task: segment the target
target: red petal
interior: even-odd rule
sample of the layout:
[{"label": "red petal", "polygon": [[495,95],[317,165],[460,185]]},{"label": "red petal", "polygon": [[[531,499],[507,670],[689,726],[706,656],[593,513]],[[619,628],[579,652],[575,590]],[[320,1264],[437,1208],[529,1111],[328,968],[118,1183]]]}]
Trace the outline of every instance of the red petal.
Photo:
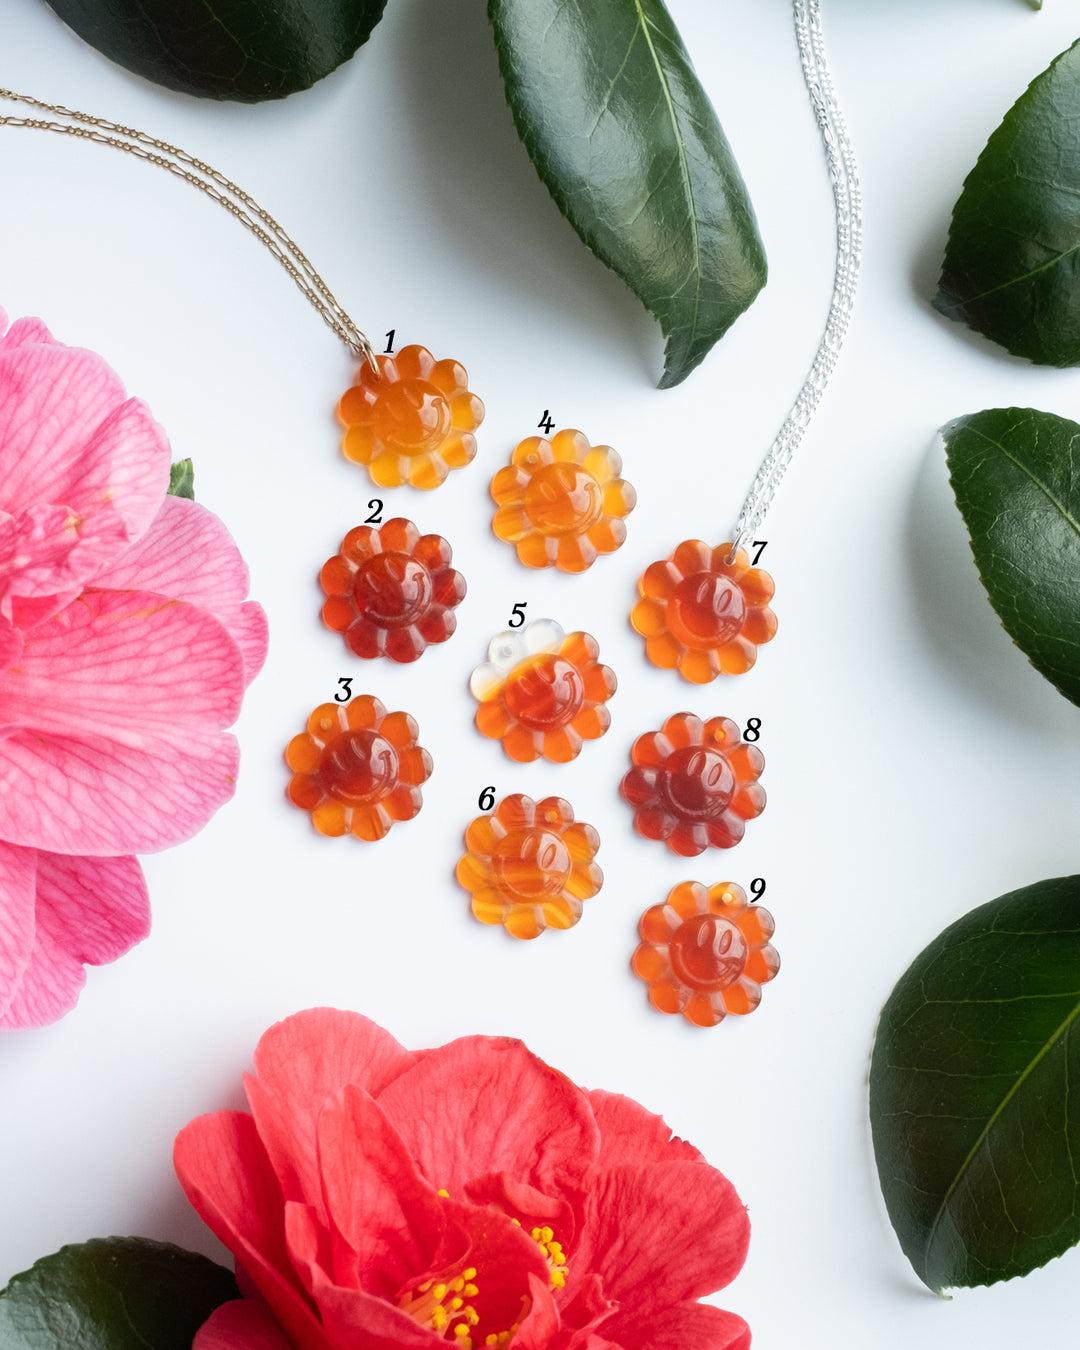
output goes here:
[{"label": "red petal", "polygon": [[256,1078],[247,1080],[248,1096],[260,1135],[287,1200],[304,1201],[325,1217],[322,1183],[318,1168],[317,1126],[324,1107],[341,1100],[344,1087],[352,1083],[375,1095],[419,1058],[372,1021],[356,1013],[322,1008],[305,1011],[272,1026],[261,1038],[254,1054]]},{"label": "red petal", "polygon": [[529,1293],[531,1307],[512,1343],[517,1350],[548,1350],[557,1342],[560,1325],[559,1313],[550,1292],[547,1281],[531,1275],[529,1279]]},{"label": "red petal", "polygon": [[626,1350],[749,1350],[751,1339],[750,1329],[741,1317],[709,1305],[690,1303],[667,1308],[654,1319],[644,1320],[633,1314],[616,1314],[602,1324],[601,1333]]},{"label": "red petal", "polygon": [[528,1312],[532,1282],[538,1279],[546,1289],[550,1281],[548,1263],[538,1244],[510,1219],[492,1211],[449,1201],[446,1205],[448,1220],[467,1236],[467,1248],[450,1269],[431,1272],[441,1278],[459,1274],[462,1267],[474,1267],[477,1272],[474,1282],[479,1292],[468,1299],[481,1319],[474,1337],[482,1343],[487,1334],[508,1329]]},{"label": "red petal", "polygon": [[395,1306],[362,1291],[336,1284],[325,1272],[313,1236],[310,1209],[296,1204],[289,1206],[289,1241],[294,1260],[315,1298],[328,1342],[336,1350],[440,1350],[447,1350],[446,1343]]},{"label": "red petal", "polygon": [[578,1185],[590,1169],[599,1146],[599,1134],[585,1093],[514,1040],[474,1036],[460,1039],[431,1052],[379,1094],[380,1103],[410,1149],[427,1180],[459,1199],[470,1179],[502,1170],[546,1193],[558,1195],[563,1187]]},{"label": "red petal", "polygon": [[749,1239],[749,1219],[732,1185],[719,1171],[705,1163],[675,1161],[614,1167],[598,1176],[588,1189],[587,1226],[580,1236],[567,1287],[569,1297],[576,1276],[594,1270],[603,1280],[605,1294],[630,1314],[647,1316],[672,1304],[696,1299],[728,1284],[743,1266]]},{"label": "red petal", "polygon": [[[220,1305],[197,1333],[192,1345],[192,1350],[296,1350],[275,1321],[266,1304],[259,1300],[240,1299]],[[330,1343],[320,1331],[303,1344],[302,1350],[333,1350]]]},{"label": "red petal", "polygon": [[329,1106],[318,1121],[318,1140],[325,1204],[332,1223],[356,1253],[354,1282],[379,1297],[392,1298],[413,1277],[432,1268],[444,1224],[442,1200],[420,1176],[407,1149],[375,1100],[362,1090],[347,1085],[342,1105]]},{"label": "red petal", "polygon": [[447,1350],[447,1342],[422,1326],[396,1307],[362,1292],[334,1285],[325,1280],[316,1279],[314,1290],[328,1338],[335,1350]]},{"label": "red petal", "polygon": [[653,1114],[629,1097],[600,1090],[592,1090],[587,1093],[599,1127],[601,1140],[597,1168],[603,1170],[625,1163],[640,1163],[643,1159],[703,1161],[701,1153],[691,1144],[675,1136],[662,1117]]},{"label": "red petal", "polygon": [[318,1330],[318,1320],[309,1306],[300,1280],[289,1259],[284,1232],[284,1205],[279,1187],[250,1116],[243,1112],[224,1111],[198,1117],[181,1131],[174,1145],[174,1164],[178,1178],[194,1208],[245,1269],[288,1336],[300,1347],[319,1344],[311,1339]]},{"label": "red petal", "polygon": [[575,1229],[574,1209],[566,1200],[552,1197],[504,1172],[486,1175],[471,1181],[465,1189],[469,1200],[477,1205],[493,1204],[505,1214],[520,1221],[523,1227],[529,1229],[547,1224],[556,1230],[556,1237],[566,1249],[572,1242]]}]

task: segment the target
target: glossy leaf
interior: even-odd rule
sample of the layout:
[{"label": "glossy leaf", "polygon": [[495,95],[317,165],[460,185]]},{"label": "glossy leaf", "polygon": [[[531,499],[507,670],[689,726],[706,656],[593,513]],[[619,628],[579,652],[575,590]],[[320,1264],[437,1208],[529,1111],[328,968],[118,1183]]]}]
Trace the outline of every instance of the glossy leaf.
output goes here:
[{"label": "glossy leaf", "polygon": [[191,94],[249,102],[280,98],[312,85],[350,57],[365,42],[381,16],[386,0],[221,0],[47,0],[54,10],[86,41],[127,69],[168,88]]},{"label": "glossy leaf", "polygon": [[952,486],[966,524],[979,573],[991,602],[1007,631],[1037,669],[1074,703],[1080,704],[1080,425],[1063,418],[1031,409],[999,409],[959,418],[942,428]]},{"label": "glossy leaf", "polygon": [[879,1176],[889,1214],[904,1251],[920,1278],[932,1289],[988,1284],[1027,1273],[1080,1241],[1080,1097],[1080,876],[1044,881],[1010,893],[972,911],[937,937],[903,975],[882,1011],[870,1072],[870,1114]]},{"label": "glossy leaf", "polygon": [[488,0],[502,73],[517,130],[552,197],[586,244],[626,282],[658,320],[667,339],[664,388],[684,380],[766,283],[765,257],[748,195],[715,113],[696,76],[677,30],[660,0]]},{"label": "glossy leaf", "polygon": [[107,1238],[63,1248],[12,1279],[0,1296],[0,1345],[5,1350],[189,1350],[196,1331],[220,1303],[240,1297],[232,1273],[205,1258],[171,1245],[140,1238]]},{"label": "glossy leaf", "polygon": [[172,464],[170,468],[170,480],[167,494],[194,500],[194,475],[193,462],[189,457]]},{"label": "glossy leaf", "polygon": [[1079,42],[1056,59],[1015,104],[990,139],[966,181],[953,214],[936,307],[947,316],[965,322],[1011,352],[1041,365],[1064,366],[1080,364],[1080,46]]}]

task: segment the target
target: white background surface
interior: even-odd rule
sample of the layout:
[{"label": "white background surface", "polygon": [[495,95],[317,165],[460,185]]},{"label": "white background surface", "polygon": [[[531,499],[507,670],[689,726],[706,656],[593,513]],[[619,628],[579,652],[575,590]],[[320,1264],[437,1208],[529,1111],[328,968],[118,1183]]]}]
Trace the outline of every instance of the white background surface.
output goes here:
[{"label": "white background surface", "polygon": [[[39,313],[62,341],[99,350],[168,428],[175,454],[196,459],[198,497],[227,521],[251,565],[253,593],[271,617],[271,654],[237,725],[244,753],[238,795],[193,842],[145,861],[156,920],[149,940],[113,967],[92,972],[79,1008],[56,1027],[0,1040],[0,1282],[63,1243],[111,1233],[145,1233],[220,1254],[173,1181],[170,1142],[192,1115],[240,1102],[240,1075],[263,1028],[287,1013],[323,1002],[362,1010],[414,1047],[473,1032],[514,1034],[580,1082],[626,1092],[662,1114],[732,1178],[750,1209],[754,1236],[744,1273],[717,1301],[744,1314],[765,1349],[1063,1346],[1075,1341],[1077,1255],[1019,1281],[938,1301],[921,1289],[900,1253],[880,1201],[869,1142],[864,1082],[877,1011],[908,962],[944,925],[1009,888],[1077,870],[1077,714],[1013,649],[982,596],[933,435],[946,419],[981,408],[1021,403],[1080,418],[1078,374],[1034,369],[938,317],[929,306],[952,203],[991,130],[1026,85],[1080,30],[1076,3],[1054,0],[1038,15],[1018,0],[828,0],[824,16],[836,77],[863,165],[867,259],[858,309],[840,370],[766,528],[781,633],[749,675],[700,690],[648,665],[626,618],[639,570],[684,538],[726,539],[743,494],[802,377],[820,331],[832,273],[832,218],[827,176],[799,73],[786,0],[672,0],[671,8],[729,135],[758,212],[772,272],[766,292],[683,387],[659,393],[660,333],[632,296],[586,252],[538,182],[512,129],[480,0],[396,0],[356,60],[308,93],[254,109],[175,96],[128,75],[81,44],[39,0],[1,0],[0,83],[150,130],[215,163],[280,218],[373,339],[388,331],[462,360],[488,409],[476,461],[434,493],[384,492],[389,508],[449,537],[470,587],[456,635],[408,669],[355,661],[320,623],[317,571],[375,494],[364,473],[340,458],[332,407],[353,373],[345,353],[269,257],[215,205],[165,175],[102,148],[0,127],[0,301],[12,315]],[[681,879],[748,881],[764,874],[784,967],[754,1016],[704,1032],[653,1012],[628,968],[638,914]],[[377,845],[321,838],[285,799],[284,745],[342,676],[416,717],[436,765],[421,815]],[[576,929],[523,945],[473,922],[452,873],[480,788],[564,795],[600,832],[605,884]],[[594,633],[620,680],[611,731],[570,766],[514,765],[472,729],[467,677],[517,603]],[[769,806],[736,851],[687,862],[634,835],[617,789],[633,739],[679,709],[762,720]],[[491,534],[487,482],[544,411],[619,450],[640,498],[624,549],[581,577],[528,573]]]}]

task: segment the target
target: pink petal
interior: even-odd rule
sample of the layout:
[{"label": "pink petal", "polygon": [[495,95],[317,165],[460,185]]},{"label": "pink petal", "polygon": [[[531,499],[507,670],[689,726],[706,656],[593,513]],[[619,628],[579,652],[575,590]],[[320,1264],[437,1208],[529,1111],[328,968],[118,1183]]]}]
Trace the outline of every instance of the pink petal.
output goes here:
[{"label": "pink petal", "polygon": [[232,614],[220,616],[240,650],[244,667],[245,688],[261,669],[267,654],[269,635],[267,616],[261,605],[253,601],[241,603]]},{"label": "pink petal", "polygon": [[18,319],[4,332],[8,320],[4,311],[0,308],[0,351],[35,343],[43,343],[51,345],[58,345],[43,321],[35,317],[23,317]]},{"label": "pink petal", "polygon": [[411,1277],[432,1268],[444,1224],[442,1203],[432,1186],[421,1178],[408,1151],[374,1099],[361,1089],[347,1085],[341,1105],[329,1105],[318,1122],[319,1153],[326,1208],[333,1225],[356,1252],[354,1282],[380,1297],[392,1298]]},{"label": "pink petal", "polygon": [[155,515],[168,484],[170,450],[164,434],[140,400],[126,400],[121,382],[98,355],[56,344],[28,344],[0,351],[0,508],[14,515],[42,502],[62,505],[87,518],[106,505],[120,512],[131,540],[144,533]]},{"label": "pink petal", "polygon": [[216,516],[194,501],[166,495],[150,527],[140,539],[86,583],[98,589],[134,589],[153,592],[195,604],[211,612],[226,626],[244,654],[245,684],[259,671],[266,655],[266,621],[261,607],[245,600],[249,587],[248,569],[228,531]]},{"label": "pink petal", "polygon": [[[82,591],[81,585],[55,595],[30,598],[16,596],[11,599],[11,621],[15,627],[23,633],[56,616],[68,605],[78,598]],[[0,658],[0,666],[6,663]]]},{"label": "pink petal", "polygon": [[6,619],[0,616],[0,670],[15,664],[19,659],[22,653],[24,643],[22,633]]},{"label": "pink petal", "polygon": [[0,670],[0,838],[61,853],[114,854],[163,848],[195,833],[234,791],[237,756],[235,741],[219,730],[237,717],[242,691],[243,669],[240,652],[218,620],[195,607],[140,592],[87,592],[53,619],[30,632],[18,667]]},{"label": "pink petal", "polygon": [[598,1176],[588,1192],[588,1224],[580,1237],[567,1285],[567,1296],[571,1298],[576,1272],[594,1271],[602,1278],[605,1294],[629,1313],[645,1316],[661,1312],[670,1304],[694,1300],[727,1285],[743,1266],[749,1241],[749,1220],[732,1184],[716,1169],[703,1163],[675,1161],[618,1166]]},{"label": "pink petal", "polygon": [[[260,1300],[240,1299],[220,1305],[197,1333],[192,1344],[192,1350],[295,1350],[276,1323],[266,1304]],[[319,1342],[311,1341],[311,1350],[333,1350],[324,1336]]]},{"label": "pink petal", "polygon": [[490,1172],[504,1171],[550,1194],[583,1181],[599,1148],[599,1134],[585,1093],[514,1040],[474,1036],[460,1039],[431,1052],[379,1094],[379,1101],[429,1180],[458,1199],[471,1179]]},{"label": "pink petal", "polygon": [[128,534],[123,517],[113,508],[106,504],[84,519],[66,505],[38,503],[14,516],[3,515],[0,519],[0,595],[46,597],[67,589],[81,589],[82,579],[127,545]]},{"label": "pink petal", "polygon": [[33,850],[0,843],[0,1020],[18,993],[31,958],[35,933],[35,907],[36,855]]},{"label": "pink petal", "polygon": [[401,1046],[388,1032],[359,1014],[320,1007],[300,1013],[270,1028],[259,1041],[254,1058],[257,1077],[246,1080],[249,1101],[262,1139],[288,1200],[304,1201],[325,1216],[321,1179],[318,1167],[317,1126],[324,1107],[341,1100],[344,1086],[352,1083],[375,1095],[418,1058]]},{"label": "pink petal", "polygon": [[36,930],[30,960],[14,997],[0,1018],[0,1029],[40,1026],[53,1022],[73,1007],[85,982],[84,964],[100,965],[114,960],[148,935],[150,924],[148,893],[141,869],[135,857],[100,858],[70,857],[39,851],[36,855]]},{"label": "pink petal", "polygon": [[644,1320],[633,1314],[616,1314],[602,1324],[601,1333],[626,1350],[749,1350],[751,1339],[750,1329],[741,1317],[709,1305],[690,1303],[667,1308],[654,1319]]},{"label": "pink petal", "polygon": [[597,1168],[603,1170],[624,1163],[636,1163],[645,1160],[672,1160],[703,1161],[701,1153],[691,1144],[673,1135],[671,1129],[661,1117],[654,1114],[629,1097],[600,1090],[587,1092],[600,1132],[601,1140]]},{"label": "pink petal", "polygon": [[181,1184],[196,1211],[242,1265],[289,1338],[305,1348],[318,1345],[319,1325],[290,1259],[284,1236],[284,1201],[251,1117],[243,1112],[223,1111],[198,1117],[181,1131],[174,1144],[174,1166]]}]

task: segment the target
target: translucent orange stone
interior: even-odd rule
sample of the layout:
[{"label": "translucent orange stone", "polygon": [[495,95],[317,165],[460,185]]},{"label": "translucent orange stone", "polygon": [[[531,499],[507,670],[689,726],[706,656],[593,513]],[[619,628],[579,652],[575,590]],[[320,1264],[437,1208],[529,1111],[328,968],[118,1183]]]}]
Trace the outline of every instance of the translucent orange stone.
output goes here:
[{"label": "translucent orange stone", "polygon": [[606,704],[618,685],[613,671],[598,662],[599,647],[592,635],[579,631],[566,635],[559,624],[543,618],[517,631],[507,630],[491,642],[488,661],[474,671],[469,687],[480,704],[475,720],[482,735],[500,740],[507,755],[518,762],[530,762],[542,756],[552,762],[568,762],[577,756],[584,740],[600,738],[611,723]]},{"label": "translucent orange stone", "polygon": [[549,441],[536,435],[519,443],[509,465],[497,472],[489,488],[498,508],[492,526],[497,537],[515,545],[520,562],[535,568],[553,566],[568,573],[586,571],[599,555],[614,552],[626,539],[624,519],[637,504],[634,488],[620,477],[623,462],[610,446],[593,447],[581,432],[566,428]]},{"label": "translucent orange stone", "polygon": [[707,847],[728,848],[737,844],[744,834],[745,822],[763,812],[766,795],[757,781],[764,767],[764,757],[755,745],[745,743],[736,722],[719,716],[706,722],[685,711],[668,718],[661,731],[640,736],[630,752],[633,766],[620,785],[621,794],[634,808],[634,829],[644,837],[663,840],[674,853],[695,857]]},{"label": "translucent orange stone", "polygon": [[777,619],[768,604],[774,593],[773,579],[764,570],[750,567],[746,551],[738,550],[732,563],[727,561],[732,546],[729,542],[714,549],[698,540],[684,541],[666,561],[653,562],[637,582],[641,597],[631,611],[631,624],[646,640],[647,658],[661,668],[676,668],[690,682],[707,683],[721,674],[742,674],[754,665],[758,646],[770,641],[777,631]]},{"label": "translucent orange stone", "polygon": [[744,890],[733,882],[722,882],[708,888],[697,882],[684,882],[670,892],[665,903],[651,907],[642,916],[638,927],[642,940],[631,961],[633,971],[649,985],[649,1002],[662,1013],[680,1013],[690,1022],[701,1027],[717,1025],[726,1016],[752,1013],[761,1001],[761,985],[772,979],[780,968],[779,956],[769,942],[774,930],[773,916],[762,907],[748,904]]},{"label": "translucent orange stone", "polygon": [[513,794],[500,801],[493,812],[473,819],[464,836],[468,853],[458,862],[456,878],[471,895],[472,914],[484,924],[502,924],[514,938],[533,939],[547,928],[565,929],[574,926],[581,916],[583,901],[595,895],[602,885],[603,873],[593,861],[599,846],[599,836],[592,826],[576,821],[570,803],[554,796],[535,802],[523,794]]},{"label": "translucent orange stone", "polygon": [[294,737],[286,749],[286,761],[295,774],[287,790],[291,802],[310,812],[316,829],[324,835],[339,836],[349,833],[368,842],[384,837],[394,822],[412,819],[423,803],[420,786],[432,773],[432,758],[417,742],[418,726],[406,712],[388,713],[379,699],[363,694],[344,704],[328,703],[316,708],[309,718],[306,732]]},{"label": "translucent orange stone", "polygon": [[484,403],[468,390],[466,370],[451,358],[437,361],[425,347],[416,345],[404,347],[395,355],[377,355],[378,376],[365,361],[358,372],[356,383],[341,397],[337,416],[346,429],[342,449],[348,459],[367,466],[374,483],[390,488],[407,482],[418,488],[432,489],[444,481],[450,469],[470,463],[476,452],[474,432],[484,418]]},{"label": "translucent orange stone", "polygon": [[338,554],[323,566],[319,580],[328,597],[322,609],[322,618],[329,628],[342,633],[348,648],[359,657],[369,658],[384,655],[401,664],[416,660],[430,643],[444,642],[456,629],[454,609],[467,592],[464,577],[451,567],[452,551],[448,543],[437,534],[422,535],[411,521],[395,517],[380,528],[362,525],[347,533]]}]

